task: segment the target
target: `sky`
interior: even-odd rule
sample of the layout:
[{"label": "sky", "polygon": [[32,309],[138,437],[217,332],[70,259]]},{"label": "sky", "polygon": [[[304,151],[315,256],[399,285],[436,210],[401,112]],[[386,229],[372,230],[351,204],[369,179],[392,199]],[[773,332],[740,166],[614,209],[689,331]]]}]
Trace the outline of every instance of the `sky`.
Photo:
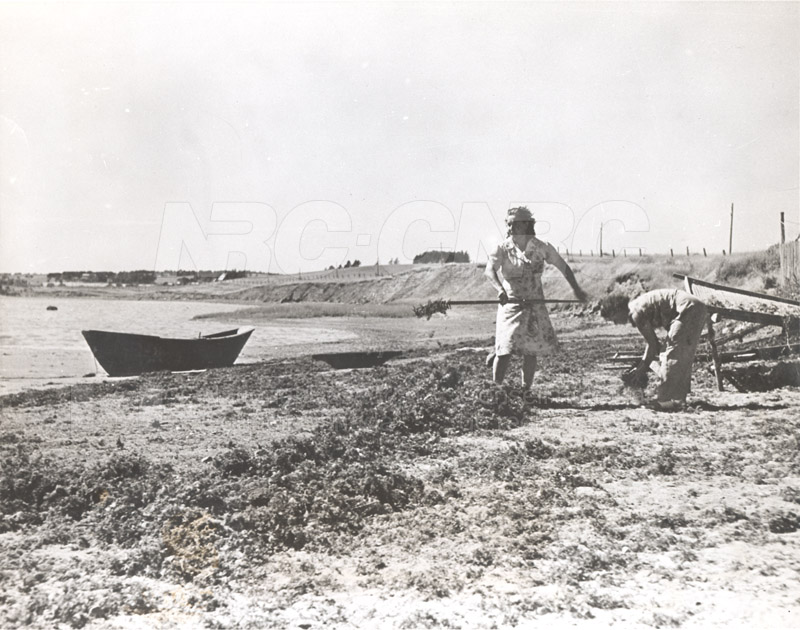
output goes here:
[{"label": "sky", "polygon": [[238,269],[291,273],[337,266],[349,260],[409,262],[427,248],[465,251],[480,262],[503,236],[503,219],[508,208],[526,204],[534,213],[540,238],[573,252],[624,251],[659,253],[728,249],[733,221],[733,252],[755,251],[780,241],[780,212],[785,212],[787,239],[800,234],[800,2],[543,3],[461,2],[39,3],[0,3],[0,272],[155,269]]}]

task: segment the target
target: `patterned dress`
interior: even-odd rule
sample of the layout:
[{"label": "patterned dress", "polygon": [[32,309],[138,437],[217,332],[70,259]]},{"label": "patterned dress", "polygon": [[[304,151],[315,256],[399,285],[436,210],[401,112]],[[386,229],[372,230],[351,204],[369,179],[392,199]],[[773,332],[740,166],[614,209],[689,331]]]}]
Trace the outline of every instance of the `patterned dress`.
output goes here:
[{"label": "patterned dress", "polygon": [[[558,348],[558,342],[545,304],[541,302],[529,304],[509,303],[498,307],[496,324],[495,355],[550,355]],[[553,245],[535,238],[530,239],[524,251],[520,250],[509,236],[490,257],[488,264],[495,269],[509,298],[520,300],[544,299],[541,277],[546,263],[555,264],[561,260]]]}]

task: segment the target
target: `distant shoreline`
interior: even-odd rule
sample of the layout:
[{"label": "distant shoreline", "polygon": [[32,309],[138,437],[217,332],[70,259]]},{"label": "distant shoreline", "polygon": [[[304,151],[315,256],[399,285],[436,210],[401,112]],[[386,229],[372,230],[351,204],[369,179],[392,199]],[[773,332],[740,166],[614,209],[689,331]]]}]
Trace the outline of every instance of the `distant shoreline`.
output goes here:
[{"label": "distant shoreline", "polygon": [[[219,301],[241,303],[288,303],[393,304],[419,304],[431,299],[467,300],[472,299],[495,299],[494,291],[484,276],[485,266],[471,263],[449,263],[360,267],[294,275],[257,275],[236,279],[174,284],[161,283],[118,286],[82,282],[79,286],[45,286],[37,285],[19,286],[7,277],[0,279],[0,294],[8,296],[42,297],[52,299],[73,297],[130,300],[180,300]],[[781,286],[780,256],[771,249],[763,252],[733,255],[615,256],[594,257],[568,256],[568,260],[581,286],[593,300],[598,300],[612,290],[621,289],[633,293],[659,288],[677,287],[680,283],[672,276],[676,273],[765,294],[780,295],[787,290]],[[572,292],[557,270],[548,266],[542,277],[545,297],[557,299],[573,298]]]}]

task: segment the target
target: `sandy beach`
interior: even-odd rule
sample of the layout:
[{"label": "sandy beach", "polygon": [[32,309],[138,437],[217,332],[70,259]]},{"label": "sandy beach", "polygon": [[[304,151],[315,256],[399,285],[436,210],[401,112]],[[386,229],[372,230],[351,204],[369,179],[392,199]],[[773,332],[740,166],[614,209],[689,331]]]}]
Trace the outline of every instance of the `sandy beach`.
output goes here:
[{"label": "sandy beach", "polygon": [[460,329],[463,336],[416,347],[380,368],[335,371],[303,354],[192,374],[156,374],[2,396],[0,515],[0,554],[5,559],[0,578],[0,626],[35,628],[457,628],[540,627],[711,628],[798,628],[800,549],[800,387],[784,387],[756,393],[718,392],[707,364],[697,364],[688,409],[674,413],[655,412],[619,385],[618,372],[606,368],[610,348],[638,348],[634,329],[609,325],[589,315],[556,318],[562,352],[542,363],[534,397],[522,397],[515,378],[497,388],[483,363],[489,342],[483,329],[443,318],[431,325]]}]

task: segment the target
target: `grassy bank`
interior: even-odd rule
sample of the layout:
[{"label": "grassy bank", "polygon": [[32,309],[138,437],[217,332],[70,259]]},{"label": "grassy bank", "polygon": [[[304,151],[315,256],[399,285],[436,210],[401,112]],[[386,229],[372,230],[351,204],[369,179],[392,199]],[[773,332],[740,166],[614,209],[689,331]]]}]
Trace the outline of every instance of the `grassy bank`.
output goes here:
[{"label": "grassy bank", "polygon": [[[484,268],[473,264],[401,266],[383,269],[384,275],[342,278],[329,274],[311,274],[312,280],[282,276],[266,278],[260,284],[257,278],[185,286],[93,287],[77,287],[27,288],[25,294],[55,297],[107,297],[117,299],[143,299],[232,301],[244,303],[315,303],[308,312],[312,316],[319,316],[319,304],[420,304],[432,299],[493,299],[495,293],[484,277]],[[580,284],[593,299],[599,299],[621,285],[630,290],[643,290],[679,286],[672,274],[677,273],[759,292],[779,293],[779,257],[775,247],[763,252],[702,256],[639,256],[569,257],[569,262]],[[543,277],[546,297],[572,298],[568,284],[555,269],[548,267]],[[327,313],[334,317],[341,313],[371,313],[365,305],[364,311],[331,308]],[[299,317],[303,310],[290,306],[284,310],[288,317]],[[378,316],[394,316],[390,309]]]}]

